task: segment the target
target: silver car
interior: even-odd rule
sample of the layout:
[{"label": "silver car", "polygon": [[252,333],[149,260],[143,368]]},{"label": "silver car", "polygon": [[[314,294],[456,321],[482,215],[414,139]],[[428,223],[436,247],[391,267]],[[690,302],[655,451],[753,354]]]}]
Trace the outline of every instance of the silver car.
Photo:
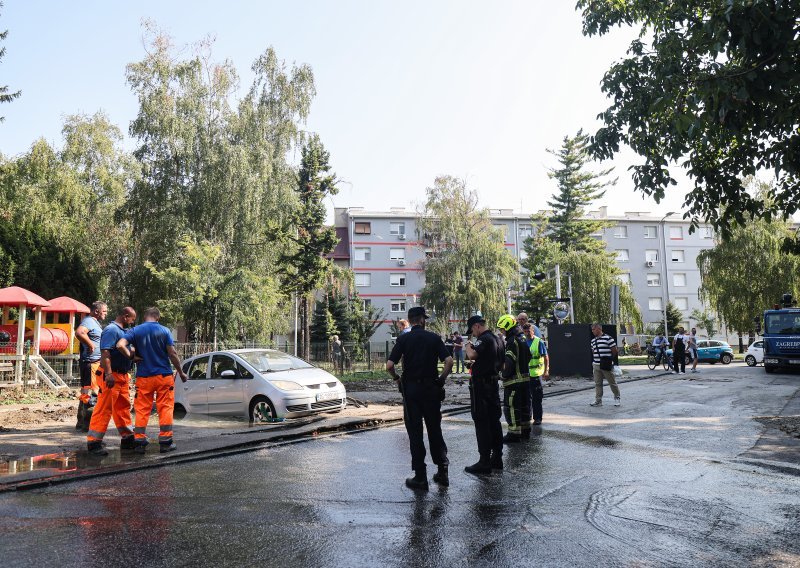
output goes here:
[{"label": "silver car", "polygon": [[248,418],[252,422],[266,422],[329,411],[340,411],[346,407],[346,392],[344,386],[335,376],[300,359],[276,350],[256,349],[235,349],[194,356],[184,361],[183,368],[189,378],[187,382],[176,381],[175,404],[176,418],[186,414],[204,414],[222,416],[239,416]]}]

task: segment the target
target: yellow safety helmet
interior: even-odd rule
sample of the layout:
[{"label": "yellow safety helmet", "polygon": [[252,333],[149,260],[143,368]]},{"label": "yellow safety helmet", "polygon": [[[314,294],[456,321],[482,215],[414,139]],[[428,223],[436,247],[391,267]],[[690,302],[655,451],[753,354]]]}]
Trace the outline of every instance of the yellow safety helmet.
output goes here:
[{"label": "yellow safety helmet", "polygon": [[497,327],[507,331],[511,330],[516,324],[516,320],[515,317],[509,314],[505,314],[500,317],[497,323]]}]

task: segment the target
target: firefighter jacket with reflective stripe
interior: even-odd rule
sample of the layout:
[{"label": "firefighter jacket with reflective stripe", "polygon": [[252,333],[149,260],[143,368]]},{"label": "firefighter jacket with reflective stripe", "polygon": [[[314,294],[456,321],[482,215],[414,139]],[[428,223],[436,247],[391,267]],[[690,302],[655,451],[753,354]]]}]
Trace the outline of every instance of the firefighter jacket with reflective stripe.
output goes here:
[{"label": "firefighter jacket with reflective stripe", "polygon": [[505,363],[502,374],[503,382],[504,387],[517,383],[528,381],[528,375],[525,370],[529,368],[530,353],[525,336],[517,326],[508,333],[506,340]]}]

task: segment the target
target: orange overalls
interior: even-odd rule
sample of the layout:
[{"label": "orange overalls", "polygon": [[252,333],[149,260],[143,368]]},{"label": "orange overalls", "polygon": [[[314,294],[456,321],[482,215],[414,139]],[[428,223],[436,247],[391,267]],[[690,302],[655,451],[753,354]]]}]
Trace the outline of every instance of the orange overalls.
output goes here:
[{"label": "orange overalls", "polygon": [[113,418],[116,427],[122,439],[121,447],[128,449],[133,447],[134,434],[132,426],[130,395],[130,374],[123,372],[112,372],[115,382],[113,387],[109,389],[103,380],[104,372],[101,367],[93,377],[101,385],[97,401],[92,416],[87,437],[87,442],[90,449],[95,445],[99,445],[107,430],[109,421]]},{"label": "orange overalls", "polygon": [[136,377],[136,393],[134,401],[134,406],[136,414],[134,432],[137,445],[147,445],[146,429],[152,409],[154,396],[159,420],[159,442],[163,447],[172,444],[173,430],[174,390],[175,374],[167,374],[142,377]]},{"label": "orange overalls", "polygon": [[100,360],[90,363],[91,367],[91,384],[87,386],[82,386],[80,390],[79,400],[86,405],[89,405],[92,393],[97,394],[99,390],[98,385],[98,373],[102,378],[102,370],[100,364]]}]

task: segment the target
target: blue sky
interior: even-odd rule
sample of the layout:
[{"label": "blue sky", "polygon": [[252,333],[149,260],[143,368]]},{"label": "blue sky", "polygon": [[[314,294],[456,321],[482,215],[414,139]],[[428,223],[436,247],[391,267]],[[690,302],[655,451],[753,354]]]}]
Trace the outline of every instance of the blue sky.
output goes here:
[{"label": "blue sky", "polygon": [[[142,19],[151,19],[190,52],[192,44],[210,35],[215,37],[214,58],[231,60],[239,70],[243,94],[249,83],[251,62],[270,45],[287,62],[307,63],[313,68],[318,92],[306,128],[318,132],[330,152],[337,176],[346,181],[332,201],[337,206],[362,206],[372,209],[409,206],[421,201],[436,175],[447,174],[465,178],[479,192],[483,206],[531,211],[543,208],[555,187],[545,170],[555,162],[545,149],[558,147],[565,135],[597,128],[596,115],[608,105],[598,86],[604,72],[613,61],[622,57],[633,32],[624,30],[605,38],[583,38],[574,1],[514,0],[491,2],[452,0],[390,2],[379,0],[191,2],[181,0],[126,2],[5,0],[0,17],[0,29],[8,29],[7,52],[0,64],[0,84],[24,91],[21,98],[0,108],[7,120],[0,125],[0,152],[8,156],[24,152],[39,136],[59,145],[63,116],[79,112],[91,114],[102,108],[125,133],[137,110],[136,100],[125,82],[125,65],[144,57]],[[634,160],[628,153],[613,163],[620,181],[598,205],[608,205],[610,212],[679,210],[686,187],[674,189],[660,206],[634,192],[627,168]]]}]

